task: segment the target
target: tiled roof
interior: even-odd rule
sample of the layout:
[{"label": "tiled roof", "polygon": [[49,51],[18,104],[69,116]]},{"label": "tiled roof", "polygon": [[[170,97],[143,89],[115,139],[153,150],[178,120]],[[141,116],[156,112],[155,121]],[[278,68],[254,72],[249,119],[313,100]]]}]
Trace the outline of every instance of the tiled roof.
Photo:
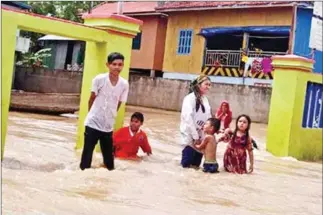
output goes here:
[{"label": "tiled roof", "polygon": [[242,1],[221,1],[223,2],[217,1],[199,1],[187,2],[181,1],[183,2],[165,2],[164,5],[158,7],[155,9],[162,11],[172,9],[174,10],[179,9],[177,10],[184,9],[194,9],[201,8],[199,9],[212,8],[238,8],[247,7],[268,6],[277,6],[282,5],[291,4],[296,1]]},{"label": "tiled roof", "polygon": [[[155,11],[155,7],[157,7],[157,2],[142,2],[139,1],[135,2],[123,2],[122,12],[126,15],[126,14],[147,13],[154,13]],[[116,2],[112,3],[104,3],[99,5],[92,9],[91,13],[96,14],[113,14],[117,13],[117,8],[118,3]]]}]

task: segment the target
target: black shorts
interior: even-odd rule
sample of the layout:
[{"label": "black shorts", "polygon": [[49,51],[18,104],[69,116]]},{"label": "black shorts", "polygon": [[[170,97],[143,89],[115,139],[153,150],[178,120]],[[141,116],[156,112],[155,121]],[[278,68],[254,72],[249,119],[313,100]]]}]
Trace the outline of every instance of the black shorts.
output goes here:
[{"label": "black shorts", "polygon": [[217,173],[218,171],[218,163],[204,163],[203,166],[203,172],[210,173]]}]

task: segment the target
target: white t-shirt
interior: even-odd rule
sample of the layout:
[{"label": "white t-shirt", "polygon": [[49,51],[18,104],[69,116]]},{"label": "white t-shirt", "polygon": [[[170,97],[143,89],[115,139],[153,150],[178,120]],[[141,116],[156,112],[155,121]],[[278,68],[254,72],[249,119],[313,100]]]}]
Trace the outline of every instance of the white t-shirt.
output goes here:
[{"label": "white t-shirt", "polygon": [[118,83],[114,86],[112,85],[109,78],[109,73],[108,73],[98,75],[93,79],[92,83],[92,87],[91,91],[95,93],[96,97],[88,114],[85,120],[85,125],[94,129],[105,132],[109,132],[113,131],[114,124],[115,122],[115,118],[117,114],[117,107],[119,102],[126,102],[128,96],[129,86],[128,81],[123,78],[119,76]]},{"label": "white t-shirt", "polygon": [[196,97],[194,93],[191,93],[184,97],[184,98],[182,106],[181,117],[180,130],[182,134],[183,140],[183,145],[191,145],[194,139],[198,139],[202,140],[204,136],[203,131],[203,127],[206,121],[212,116],[211,112],[211,108],[208,100],[206,96],[202,96],[202,104],[203,104],[205,108],[205,112],[203,113],[201,105],[198,111],[196,113]]}]

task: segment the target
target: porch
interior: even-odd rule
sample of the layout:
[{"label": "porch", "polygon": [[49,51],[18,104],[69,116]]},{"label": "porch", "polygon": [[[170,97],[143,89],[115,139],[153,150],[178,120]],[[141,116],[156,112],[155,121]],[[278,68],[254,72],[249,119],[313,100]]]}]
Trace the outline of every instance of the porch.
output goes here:
[{"label": "porch", "polygon": [[273,78],[271,63],[271,56],[276,55],[284,55],[289,51],[290,47],[289,26],[250,26],[246,27],[214,27],[201,29],[199,34],[205,38],[205,45],[202,69],[202,73],[212,76],[227,78],[250,78],[259,80],[263,79],[270,83]]},{"label": "porch", "polygon": [[261,63],[263,59],[268,58],[275,55],[285,55],[287,52],[262,51],[258,51],[226,50],[210,50],[206,49],[203,64],[203,73],[209,75],[231,76],[234,77],[247,77],[258,78],[273,79],[272,72],[266,72],[266,74],[262,74],[263,72],[261,67],[255,69],[255,70],[259,70],[255,72],[253,67],[257,67],[254,62]]},{"label": "porch", "polygon": [[[216,63],[220,63],[222,66],[227,67],[232,67],[239,68],[241,64],[244,51],[240,50],[210,50],[206,49],[206,51],[203,65],[206,66],[213,66],[218,64]],[[283,55],[287,53],[283,52],[273,52],[267,51],[263,52],[255,51],[248,51],[245,55],[249,58],[262,58],[269,57],[276,55]]]}]

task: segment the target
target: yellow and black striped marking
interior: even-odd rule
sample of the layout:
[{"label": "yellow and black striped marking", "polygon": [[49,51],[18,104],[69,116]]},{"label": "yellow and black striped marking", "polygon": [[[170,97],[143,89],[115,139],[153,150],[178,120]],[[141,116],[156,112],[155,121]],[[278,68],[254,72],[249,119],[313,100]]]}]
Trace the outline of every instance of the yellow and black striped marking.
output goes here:
[{"label": "yellow and black striped marking", "polygon": [[254,78],[261,79],[272,80],[273,78],[273,72],[266,74],[261,72],[261,73],[250,74],[249,72],[249,77]]},{"label": "yellow and black striped marking", "polygon": [[[243,77],[243,70],[239,70],[238,68],[226,67],[204,67],[202,70],[202,74],[203,74],[211,76],[233,77]],[[261,72],[262,73],[259,73],[251,74],[249,70],[249,77],[253,78],[270,80],[273,79],[273,73],[265,74]]]},{"label": "yellow and black striped marking", "polygon": [[202,71],[203,74],[207,75],[220,76],[237,77],[242,77],[243,73],[243,71],[240,72],[238,68],[234,68],[226,67],[228,68],[222,67],[204,67],[204,69]]}]

